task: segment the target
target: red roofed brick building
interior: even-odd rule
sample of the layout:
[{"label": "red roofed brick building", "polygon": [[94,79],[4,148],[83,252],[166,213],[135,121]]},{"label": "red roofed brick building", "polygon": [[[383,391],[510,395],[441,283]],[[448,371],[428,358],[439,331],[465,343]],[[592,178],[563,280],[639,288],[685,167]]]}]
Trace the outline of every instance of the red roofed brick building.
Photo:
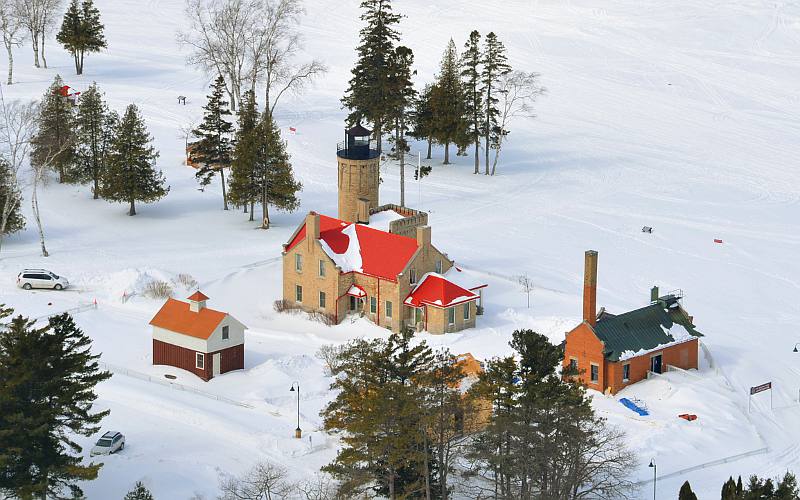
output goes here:
[{"label": "red roofed brick building", "polygon": [[227,313],[206,308],[207,296],[198,291],[187,298],[188,302],[169,298],[150,322],[153,327],[153,364],[173,366],[193,373],[205,381],[223,373],[244,368],[244,336],[245,326]]},{"label": "red roofed brick building", "polygon": [[363,315],[378,325],[396,332],[409,328],[437,333],[452,332],[475,326],[476,316],[481,313],[482,284],[462,286],[443,275],[454,268],[454,262],[432,244],[427,213],[394,205],[379,205],[379,153],[372,147],[369,130],[358,125],[345,132],[345,141],[337,146],[339,215],[335,218],[310,212],[283,248],[283,301],[291,307],[298,307],[306,311],[326,314],[339,324],[348,314]]}]

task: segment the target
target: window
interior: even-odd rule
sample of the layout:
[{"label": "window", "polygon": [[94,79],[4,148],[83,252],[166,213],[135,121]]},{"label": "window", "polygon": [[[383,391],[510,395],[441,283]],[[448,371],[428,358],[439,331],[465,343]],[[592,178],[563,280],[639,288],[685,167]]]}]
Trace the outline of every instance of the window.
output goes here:
[{"label": "window", "polygon": [[465,320],[469,320],[470,318],[470,303],[467,303],[463,305],[463,319]]},{"label": "window", "polygon": [[222,339],[225,340],[229,339],[229,326],[223,326],[222,329]]},{"label": "window", "polygon": [[625,382],[629,381],[630,377],[630,364],[624,364],[623,367],[623,381]]},{"label": "window", "polygon": [[326,276],[325,261],[321,260],[319,262],[319,275],[320,277],[324,277]]},{"label": "window", "polygon": [[392,308],[393,305],[391,301],[386,301],[385,306],[385,316],[388,318],[392,318],[393,311]]},{"label": "window", "polygon": [[196,368],[200,369],[204,369],[204,354],[202,353],[196,353]]},{"label": "window", "polygon": [[409,279],[411,284],[412,284],[416,283],[417,279],[416,274],[416,270],[412,268],[413,269],[410,269]]},{"label": "window", "polygon": [[443,267],[442,262],[440,259],[436,261],[435,268],[435,272],[441,275]]},{"label": "window", "polygon": [[372,314],[376,314],[377,310],[377,301],[376,297],[370,297],[370,313]]},{"label": "window", "polygon": [[302,303],[303,299],[303,290],[301,285],[296,285],[296,302]]},{"label": "window", "polygon": [[448,308],[448,323],[452,326],[455,322],[455,309],[455,307]]},{"label": "window", "polygon": [[324,309],[326,306],[326,296],[325,292],[320,291],[319,294],[319,307]]},{"label": "window", "polygon": [[575,358],[570,358],[569,362],[569,366],[570,370],[574,373],[578,373],[578,360]]},{"label": "window", "polygon": [[660,354],[653,356],[651,358],[651,371],[658,374],[662,373],[662,356],[663,355]]},{"label": "window", "polygon": [[415,308],[415,323],[419,323],[422,322],[423,318],[423,313],[422,308]]},{"label": "window", "polygon": [[591,382],[596,384],[599,380],[599,366],[596,364],[592,363],[591,366]]},{"label": "window", "polygon": [[300,254],[295,254],[295,267],[297,272],[301,272],[302,270],[302,255]]}]

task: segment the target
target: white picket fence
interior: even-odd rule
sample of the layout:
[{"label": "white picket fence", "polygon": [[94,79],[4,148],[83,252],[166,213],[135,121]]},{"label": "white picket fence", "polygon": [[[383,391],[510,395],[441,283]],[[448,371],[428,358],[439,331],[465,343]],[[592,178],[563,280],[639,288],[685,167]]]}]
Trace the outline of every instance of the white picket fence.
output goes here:
[{"label": "white picket fence", "polygon": [[126,376],[168,387],[176,390],[195,394],[224,403],[250,409],[255,408],[251,404],[239,401],[193,387],[132,370],[119,366],[101,362],[99,364],[101,369],[106,370],[112,373]]},{"label": "white picket fence", "polygon": [[[758,449],[753,450],[739,454],[733,455],[720,459],[697,465],[687,468],[679,470],[666,474],[658,475],[656,479],[661,480],[683,475],[694,471],[701,470],[720,465],[737,461],[749,457],[765,454],[769,452],[769,447],[763,447]],[[654,479],[648,479],[635,483],[638,487],[647,484],[652,483]]]},{"label": "white picket fence", "polygon": [[[90,310],[97,309],[97,303],[90,303],[67,309],[49,313],[41,316],[29,318],[31,320],[37,322],[48,319],[48,318],[66,313],[73,315]],[[11,316],[0,323],[0,325],[6,325],[10,324]]]}]

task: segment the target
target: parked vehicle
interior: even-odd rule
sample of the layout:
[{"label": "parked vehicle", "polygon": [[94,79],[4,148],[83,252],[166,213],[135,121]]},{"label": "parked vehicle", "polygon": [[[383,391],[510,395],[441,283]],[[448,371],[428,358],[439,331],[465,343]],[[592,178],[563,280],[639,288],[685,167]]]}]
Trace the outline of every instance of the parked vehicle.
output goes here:
[{"label": "parked vehicle", "polygon": [[108,455],[124,449],[125,443],[125,438],[122,433],[115,431],[108,431],[100,438],[90,452],[91,455]]},{"label": "parked vehicle", "polygon": [[69,286],[69,282],[65,277],[56,275],[50,271],[42,269],[25,269],[17,276],[17,286],[24,289],[29,290],[33,288],[41,288],[59,290],[65,289]]}]

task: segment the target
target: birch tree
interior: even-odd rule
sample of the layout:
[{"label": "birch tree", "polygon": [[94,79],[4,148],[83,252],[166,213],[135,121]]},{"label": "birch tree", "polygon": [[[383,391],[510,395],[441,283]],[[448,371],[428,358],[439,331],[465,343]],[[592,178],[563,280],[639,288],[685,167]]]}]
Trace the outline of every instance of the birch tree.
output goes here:
[{"label": "birch tree", "polygon": [[60,10],[63,0],[15,0],[15,8],[17,16],[30,34],[34,56],[34,65],[38,68],[42,66],[47,67],[44,48],[47,34],[54,29],[57,17],[56,17]]},{"label": "birch tree", "polygon": [[493,142],[494,156],[491,169],[491,175],[495,174],[497,164],[505,138],[509,133],[508,127],[513,120],[518,117],[531,118],[535,117],[533,106],[537,98],[547,90],[539,84],[539,74],[534,72],[513,71],[502,76],[497,91],[500,95],[499,102],[498,132],[493,135]]},{"label": "birch tree", "polygon": [[36,129],[36,114],[34,102],[6,101],[0,88],[0,156],[8,168],[7,179],[0,188],[4,191],[0,208],[0,247],[2,247],[3,236],[8,232],[9,222],[15,213],[19,212],[22,199],[22,183],[20,177],[20,170],[28,155],[31,139]]},{"label": "birch tree", "polygon": [[12,0],[0,0],[0,30],[2,33],[3,42],[7,52],[8,66],[8,70],[7,85],[13,84],[13,48],[21,45],[25,38],[24,29],[23,25],[15,10],[15,6]]}]

